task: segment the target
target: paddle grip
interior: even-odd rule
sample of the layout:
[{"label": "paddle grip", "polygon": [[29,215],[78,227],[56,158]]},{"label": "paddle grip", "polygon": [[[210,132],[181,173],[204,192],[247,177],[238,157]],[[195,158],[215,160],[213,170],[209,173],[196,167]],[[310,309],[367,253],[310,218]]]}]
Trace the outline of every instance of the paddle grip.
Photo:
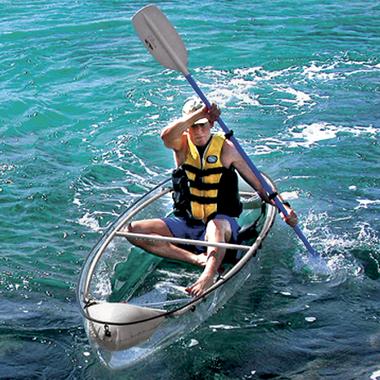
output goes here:
[{"label": "paddle grip", "polygon": [[[269,194],[273,194],[273,190],[268,184],[264,178],[240,145],[233,135],[230,138],[230,140],[234,145],[249,167],[255,175],[260,182],[265,191]],[[191,75],[192,74],[186,74],[185,77],[194,90],[206,106],[208,108],[212,107],[210,103]],[[299,237],[312,256],[317,256],[317,252],[314,250],[301,230],[297,224],[293,228],[298,237]],[[289,216],[283,204],[280,200],[277,195],[273,199],[278,209],[286,216]],[[229,129],[222,119],[219,117],[217,120],[222,129],[225,133],[229,133],[231,131]]]}]

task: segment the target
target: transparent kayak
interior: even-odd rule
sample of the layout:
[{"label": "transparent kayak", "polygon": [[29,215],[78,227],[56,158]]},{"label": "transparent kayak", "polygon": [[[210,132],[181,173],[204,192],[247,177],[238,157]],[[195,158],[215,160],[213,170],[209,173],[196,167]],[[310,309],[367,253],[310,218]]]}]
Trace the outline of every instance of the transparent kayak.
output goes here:
[{"label": "transparent kayak", "polygon": [[[214,284],[201,297],[191,298],[184,289],[197,280],[201,272],[201,268],[160,258],[146,252],[130,244],[126,237],[130,235],[127,231],[127,226],[131,221],[170,215],[172,207],[171,180],[167,179],[142,197],[117,219],[100,239],[88,256],[83,266],[77,290],[77,295],[87,335],[92,346],[103,363],[109,368],[118,369],[131,366],[190,332],[198,326],[221,307],[238,291],[244,291],[243,284],[251,275],[257,253],[273,224],[277,212],[273,206],[263,203],[258,195],[241,180],[240,193],[243,210],[238,222],[242,226],[240,244],[224,244],[229,251],[234,250],[240,259],[234,264],[223,263],[223,269],[216,279]],[[207,245],[206,242],[161,237],[176,244]],[[160,239],[160,237],[150,237],[145,235],[136,238]],[[274,186],[271,180],[265,176],[268,183]]]}]

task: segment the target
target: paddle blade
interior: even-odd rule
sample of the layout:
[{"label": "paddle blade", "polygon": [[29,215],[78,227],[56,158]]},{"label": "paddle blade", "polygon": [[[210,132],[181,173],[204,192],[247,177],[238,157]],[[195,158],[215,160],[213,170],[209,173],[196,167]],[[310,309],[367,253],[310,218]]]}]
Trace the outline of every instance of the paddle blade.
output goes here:
[{"label": "paddle blade", "polygon": [[163,13],[154,5],[150,5],[141,9],[133,16],[132,20],[135,30],[147,49],[156,59],[160,64],[170,69],[182,72],[185,76],[188,74],[187,64],[188,60],[187,55],[187,51],[183,42],[177,32]]}]

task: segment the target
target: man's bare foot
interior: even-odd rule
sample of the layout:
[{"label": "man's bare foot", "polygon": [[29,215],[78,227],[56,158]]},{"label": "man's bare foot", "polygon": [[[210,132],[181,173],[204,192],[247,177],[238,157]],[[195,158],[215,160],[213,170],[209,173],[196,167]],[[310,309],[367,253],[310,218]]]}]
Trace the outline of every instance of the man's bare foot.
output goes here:
[{"label": "man's bare foot", "polygon": [[196,297],[202,295],[206,290],[212,286],[214,282],[213,277],[214,276],[210,276],[203,274],[199,277],[199,278],[194,284],[189,287],[185,289],[191,296]]}]

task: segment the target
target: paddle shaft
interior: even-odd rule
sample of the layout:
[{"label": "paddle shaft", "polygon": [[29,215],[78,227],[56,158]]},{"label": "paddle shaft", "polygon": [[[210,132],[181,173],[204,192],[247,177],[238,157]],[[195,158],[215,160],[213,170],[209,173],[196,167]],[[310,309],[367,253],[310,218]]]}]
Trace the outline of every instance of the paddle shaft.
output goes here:
[{"label": "paddle shaft", "polygon": [[[268,194],[271,198],[273,195],[273,199],[278,209],[286,216],[289,216],[283,204],[277,195],[274,193],[272,188],[270,187],[252,161],[245,152],[241,146],[222,119],[220,116],[217,120],[223,131],[230,136],[229,138],[252,171],[260,182],[264,189]],[[193,78],[190,73],[186,73],[185,77],[194,90],[206,106],[208,108],[212,107],[207,98]],[[310,244],[306,237],[301,230],[298,225],[292,227],[299,238],[300,238],[311,255],[316,256],[317,253]]]},{"label": "paddle shaft", "polygon": [[178,244],[201,246],[214,247],[226,249],[248,251],[251,247],[251,246],[236,244],[227,243],[219,242],[211,242],[202,240],[188,239],[172,237],[158,235],[154,235],[138,233],[133,233],[124,231],[120,231],[115,233],[117,234],[115,235],[140,240],[157,241],[173,243]]}]

